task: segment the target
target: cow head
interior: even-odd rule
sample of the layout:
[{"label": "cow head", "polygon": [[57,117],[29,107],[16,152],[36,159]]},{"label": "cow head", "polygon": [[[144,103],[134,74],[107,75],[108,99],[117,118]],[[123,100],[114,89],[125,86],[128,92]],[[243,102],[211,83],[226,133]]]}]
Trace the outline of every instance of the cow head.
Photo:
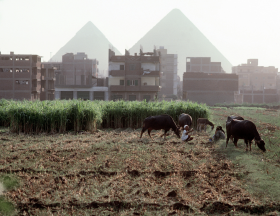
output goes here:
[{"label": "cow head", "polygon": [[176,127],[174,131],[178,138],[180,138],[180,126],[178,127]]},{"label": "cow head", "polygon": [[266,152],[265,145],[265,144],[264,140],[260,139],[261,140],[255,140],[255,142],[260,149],[264,152]]}]

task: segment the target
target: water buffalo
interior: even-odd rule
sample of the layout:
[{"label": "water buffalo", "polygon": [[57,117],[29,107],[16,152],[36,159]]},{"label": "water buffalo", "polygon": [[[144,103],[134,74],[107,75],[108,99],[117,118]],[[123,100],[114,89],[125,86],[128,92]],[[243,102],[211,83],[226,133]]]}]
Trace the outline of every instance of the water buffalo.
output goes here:
[{"label": "water buffalo", "polygon": [[151,138],[150,132],[153,130],[159,130],[164,129],[165,131],[163,135],[164,135],[164,139],[166,138],[166,134],[170,129],[171,128],[178,137],[179,139],[180,137],[180,133],[179,129],[176,125],[172,117],[168,115],[164,114],[165,115],[151,116],[146,118],[143,123],[143,126],[140,137],[141,138],[143,133],[148,129],[148,133]]},{"label": "water buffalo", "polygon": [[228,123],[232,120],[234,119],[239,120],[244,120],[244,118],[240,116],[228,116],[226,123]]},{"label": "water buffalo", "polygon": [[[235,119],[238,120],[244,120],[244,118],[240,116],[228,116],[226,123],[227,124],[231,122],[231,120]],[[230,138],[232,142],[234,142],[233,139],[232,135]]]},{"label": "water buffalo", "polygon": [[237,148],[237,145],[238,139],[243,139],[246,144],[246,150],[248,150],[248,144],[250,144],[250,150],[251,152],[251,148],[252,140],[254,139],[256,144],[257,144],[260,149],[265,152],[266,151],[265,147],[265,143],[261,138],[258,132],[254,123],[248,120],[238,120],[234,119],[227,123],[226,128],[227,135],[226,146],[227,148],[228,141],[231,136],[234,138],[234,144]]},{"label": "water buffalo", "polygon": [[207,119],[205,118],[198,118],[197,121],[197,130],[200,131],[201,131],[201,127],[203,126],[206,133],[206,126],[209,125],[211,126],[211,130],[215,129],[214,128],[214,124]]},{"label": "water buffalo", "polygon": [[192,123],[192,117],[188,114],[183,113],[179,115],[179,127],[182,128],[180,127],[184,128],[184,125],[188,125],[191,129]]}]

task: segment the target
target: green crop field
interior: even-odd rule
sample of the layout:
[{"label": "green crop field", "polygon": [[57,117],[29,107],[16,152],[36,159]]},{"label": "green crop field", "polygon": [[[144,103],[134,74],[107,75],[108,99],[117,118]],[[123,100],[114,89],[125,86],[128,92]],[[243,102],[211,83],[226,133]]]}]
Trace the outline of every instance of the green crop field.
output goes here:
[{"label": "green crop field", "polygon": [[107,128],[125,128],[129,127],[133,128],[137,128],[141,127],[144,119],[149,116],[164,114],[169,114],[176,122],[180,113],[189,113],[193,118],[195,123],[197,118],[202,117],[208,118],[209,114],[209,110],[206,105],[189,102],[168,102],[164,101],[160,102],[140,102],[136,101],[132,102],[119,101],[115,102],[111,101],[81,101],[77,100],[61,101],[24,101],[20,102],[4,100],[0,100],[0,126],[10,126],[10,130],[17,133],[22,132],[26,133],[57,132],[61,133],[72,130],[77,132],[82,130],[93,131],[100,127]]},{"label": "green crop field", "polygon": [[[75,130],[73,125],[66,125],[66,131],[55,133],[50,129],[28,132],[21,129],[14,130],[12,123],[0,128],[0,181],[4,188],[3,194],[0,198],[0,211],[12,215],[174,215],[245,215],[253,214],[268,215],[279,215],[280,210],[279,185],[280,166],[279,111],[261,108],[209,108],[195,104],[187,104],[163,102],[150,107],[152,103],[136,102],[130,103],[120,102],[107,104],[100,102],[94,105],[103,111],[96,125],[97,129],[91,131],[84,128]],[[216,126],[221,125],[225,130],[225,122],[228,115],[240,115],[255,122],[260,133],[266,144],[267,153],[264,153],[253,144],[251,152],[246,151],[245,145],[241,139],[236,149],[231,141],[225,149],[225,139],[213,144],[208,142],[209,137],[215,133],[208,128],[207,132],[193,132],[194,140],[188,143],[184,143],[171,132],[165,141],[160,136],[163,131],[152,131],[153,140],[149,138],[147,132],[139,139],[143,119],[150,114],[149,109],[155,114],[161,114],[162,110],[173,116],[176,121],[183,107],[190,107],[187,113],[192,111],[191,106],[196,111],[206,113]],[[78,102],[73,101],[70,110],[77,106]],[[197,114],[190,114],[195,118],[202,117]],[[79,106],[87,107],[91,107],[91,103]],[[2,107],[2,111],[10,106],[6,104]],[[56,105],[52,104],[54,111]],[[114,128],[109,127],[119,125]]]}]

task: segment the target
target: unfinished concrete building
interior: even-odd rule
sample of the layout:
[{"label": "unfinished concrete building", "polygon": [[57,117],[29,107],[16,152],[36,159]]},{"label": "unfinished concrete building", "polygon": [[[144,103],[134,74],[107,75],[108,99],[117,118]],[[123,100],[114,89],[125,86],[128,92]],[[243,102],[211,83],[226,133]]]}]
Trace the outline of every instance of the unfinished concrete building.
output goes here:
[{"label": "unfinished concrete building", "polygon": [[234,92],[238,90],[238,77],[236,74],[216,73],[191,72],[185,72],[183,75],[183,100],[188,100],[197,102],[201,103],[205,103],[208,105],[213,105],[219,103],[234,103]]},{"label": "unfinished concrete building", "polygon": [[241,64],[237,66],[232,67],[232,73],[239,75],[239,91],[236,95],[237,101],[239,103],[267,103],[278,102],[277,85],[277,79],[278,69],[273,66],[264,67],[258,65],[258,59],[248,59],[246,64]]},{"label": "unfinished concrete building", "polygon": [[42,63],[41,74],[41,90],[40,99],[43,100],[53,100],[55,99],[54,95],[55,89],[54,85],[55,83],[55,68],[43,68],[44,66]]},{"label": "unfinished concrete building", "polygon": [[160,82],[161,88],[159,93],[159,97],[162,98],[168,99],[166,98],[175,99],[177,98],[177,87],[178,83],[177,76],[177,68],[178,58],[177,54],[167,54],[167,50],[166,48],[165,50],[163,46],[160,46],[160,47],[157,51],[160,57],[160,61],[162,76],[161,74]]},{"label": "unfinished concrete building", "polygon": [[25,54],[14,54],[14,52],[10,52],[10,54],[3,54],[2,55],[0,51],[0,98],[19,100],[40,100],[41,82],[41,57],[37,55]]},{"label": "unfinished concrete building", "polygon": [[120,100],[120,99],[132,101],[137,100],[144,100],[144,99],[148,101],[153,100],[158,97],[158,93],[160,90],[160,59],[158,54],[155,49],[151,52],[144,53],[140,48],[140,54],[135,53],[134,55],[130,55],[130,53],[126,50],[124,55],[115,55],[115,52],[109,49],[109,84],[110,100]]},{"label": "unfinished concrete building", "polygon": [[62,62],[51,62],[43,63],[44,68],[54,69],[55,77],[56,77],[55,84],[55,99],[72,99],[95,100],[108,100],[108,91],[107,82],[106,78],[98,78],[98,61],[95,59],[89,59],[85,53],[80,53],[75,54],[69,53],[62,56]]}]

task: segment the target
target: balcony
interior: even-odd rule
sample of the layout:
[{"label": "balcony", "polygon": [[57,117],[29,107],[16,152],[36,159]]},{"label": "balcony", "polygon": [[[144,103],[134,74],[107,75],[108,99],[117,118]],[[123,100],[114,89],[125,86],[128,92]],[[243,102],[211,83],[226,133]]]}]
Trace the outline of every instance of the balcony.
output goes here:
[{"label": "balcony", "polygon": [[142,72],[142,76],[147,77],[160,77],[161,73],[160,71],[150,71],[149,73],[145,72],[144,71],[143,69]]},{"label": "balcony", "polygon": [[110,85],[110,91],[125,91],[125,86],[123,85]]},{"label": "balcony", "polygon": [[111,70],[109,73],[109,75],[114,76],[123,76],[121,77],[125,76],[125,70]]},{"label": "balcony", "polygon": [[154,86],[148,85],[144,85],[142,86],[141,87],[141,91],[147,91],[145,92],[150,91],[154,91],[152,92],[156,91],[160,91],[160,86]]},{"label": "balcony", "polygon": [[125,89],[127,91],[140,91],[140,86],[126,86]]}]

